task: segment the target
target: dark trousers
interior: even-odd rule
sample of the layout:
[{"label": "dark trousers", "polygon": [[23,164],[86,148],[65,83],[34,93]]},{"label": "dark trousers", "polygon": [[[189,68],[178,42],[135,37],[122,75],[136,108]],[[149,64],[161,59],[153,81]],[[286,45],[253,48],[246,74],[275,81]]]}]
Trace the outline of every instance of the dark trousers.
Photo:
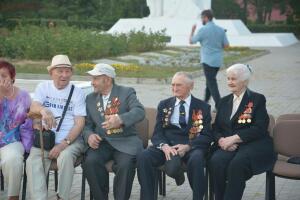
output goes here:
[{"label": "dark trousers", "polygon": [[221,149],[217,149],[213,154],[209,162],[210,173],[211,177],[212,175],[215,200],[241,200],[244,192],[246,181],[252,177],[252,174],[250,161],[245,154],[239,152],[238,150],[233,152],[227,151]]},{"label": "dark trousers", "polygon": [[204,73],[206,80],[206,85],[204,101],[207,102],[208,102],[211,96],[213,97],[215,104],[216,108],[220,100],[220,95],[217,83],[216,77],[219,70],[219,68],[217,67],[212,67],[204,63],[203,64]]},{"label": "dark trousers", "polygon": [[109,173],[106,169],[105,164],[110,160],[114,160],[113,170],[115,174],[113,188],[114,199],[119,200],[127,200],[130,198],[132,186],[135,174],[136,156],[131,155],[118,151],[112,147],[108,142],[102,141],[100,144],[98,149],[89,148],[86,153],[85,159],[83,165],[83,172],[87,179],[91,189],[94,199],[99,200],[108,200],[109,184]]},{"label": "dark trousers", "polygon": [[204,173],[205,163],[205,153],[200,149],[194,149],[189,152],[182,158],[178,156],[173,157],[170,161],[166,161],[164,153],[160,150],[154,147],[150,147],[138,155],[137,165],[138,179],[141,186],[141,194],[140,199],[145,200],[153,200],[157,198],[155,184],[157,176],[157,167],[162,166],[164,163],[165,165],[166,174],[171,177],[175,178],[181,174],[179,173],[183,173],[182,166],[183,161],[187,166],[187,174],[190,185],[193,191],[193,200],[202,200],[206,190],[207,186],[205,179]]}]

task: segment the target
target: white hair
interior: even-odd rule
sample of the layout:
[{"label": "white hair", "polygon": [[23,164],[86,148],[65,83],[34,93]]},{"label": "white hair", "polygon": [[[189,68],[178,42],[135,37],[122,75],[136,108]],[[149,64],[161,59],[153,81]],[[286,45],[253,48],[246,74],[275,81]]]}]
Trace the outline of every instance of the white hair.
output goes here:
[{"label": "white hair", "polygon": [[178,71],[180,72],[176,72],[173,77],[173,78],[177,76],[181,76],[185,77],[186,83],[189,84],[193,84],[194,83],[193,76],[189,73],[182,71]]},{"label": "white hair", "polygon": [[226,69],[226,74],[228,75],[229,73],[233,73],[237,75],[238,79],[238,80],[245,81],[249,81],[249,79],[250,79],[253,72],[252,73],[252,69],[249,65],[237,63],[238,64],[235,64]]}]

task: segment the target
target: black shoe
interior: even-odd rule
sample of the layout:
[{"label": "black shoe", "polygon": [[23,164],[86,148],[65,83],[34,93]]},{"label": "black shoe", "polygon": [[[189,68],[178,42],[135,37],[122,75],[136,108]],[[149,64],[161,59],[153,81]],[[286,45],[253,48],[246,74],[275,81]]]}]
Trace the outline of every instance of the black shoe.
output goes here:
[{"label": "black shoe", "polygon": [[177,187],[178,186],[182,185],[184,183],[185,179],[184,173],[182,173],[177,177],[175,179]]}]

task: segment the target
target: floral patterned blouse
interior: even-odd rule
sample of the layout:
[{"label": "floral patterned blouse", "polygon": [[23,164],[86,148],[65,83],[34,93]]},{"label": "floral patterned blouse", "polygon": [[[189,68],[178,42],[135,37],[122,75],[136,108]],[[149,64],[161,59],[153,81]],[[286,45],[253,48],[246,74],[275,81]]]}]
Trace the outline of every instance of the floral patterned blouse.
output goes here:
[{"label": "floral patterned blouse", "polygon": [[19,90],[18,95],[14,99],[10,99],[4,98],[0,101],[0,149],[6,145],[14,142],[21,141],[23,145],[26,152],[29,152],[33,142],[32,120],[27,118],[27,114],[29,110],[31,102],[31,98],[27,92],[22,90]]}]

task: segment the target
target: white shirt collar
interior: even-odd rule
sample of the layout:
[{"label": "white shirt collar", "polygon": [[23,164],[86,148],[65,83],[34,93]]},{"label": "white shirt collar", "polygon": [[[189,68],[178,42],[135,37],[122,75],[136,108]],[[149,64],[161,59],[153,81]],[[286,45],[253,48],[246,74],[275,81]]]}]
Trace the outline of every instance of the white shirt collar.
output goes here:
[{"label": "white shirt collar", "polygon": [[110,96],[111,92],[110,92],[106,95],[102,95],[103,100],[108,100]]},{"label": "white shirt collar", "polygon": [[[184,100],[186,105],[189,106],[190,106],[191,102],[191,94],[185,99]],[[176,99],[175,106],[179,105],[179,104],[181,100],[180,99],[176,97]]]},{"label": "white shirt collar", "polygon": [[247,90],[243,91],[238,97],[236,94],[233,94],[233,101],[239,100],[240,101],[241,101],[246,91]]}]

